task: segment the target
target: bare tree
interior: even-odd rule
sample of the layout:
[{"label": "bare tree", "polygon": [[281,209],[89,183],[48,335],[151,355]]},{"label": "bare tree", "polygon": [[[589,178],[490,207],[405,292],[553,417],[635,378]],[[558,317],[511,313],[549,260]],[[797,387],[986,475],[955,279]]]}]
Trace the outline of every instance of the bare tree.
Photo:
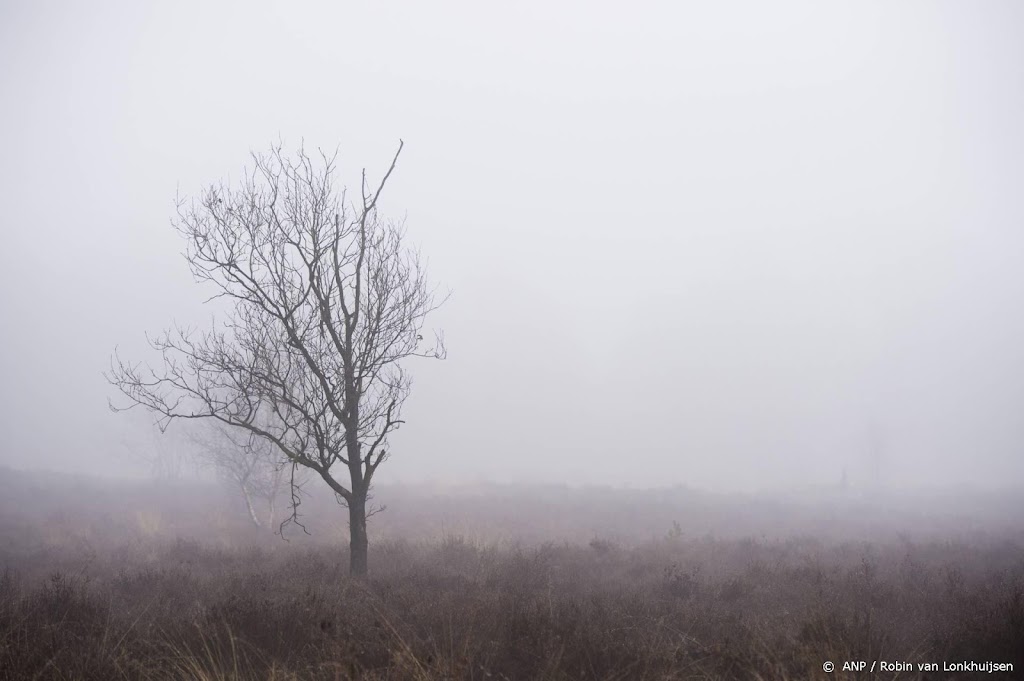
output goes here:
[{"label": "bare tree", "polygon": [[[245,502],[249,518],[255,527],[262,529],[272,529],[275,524],[277,505],[290,481],[288,469],[292,465],[269,440],[247,431],[237,431],[219,422],[213,422],[201,430],[190,434],[190,439],[195,447],[198,461],[215,472],[220,479],[238,490]],[[259,502],[263,510],[258,510],[253,501]]]},{"label": "bare tree", "polygon": [[[185,256],[197,281],[215,287],[215,297],[232,304],[226,317],[206,330],[174,327],[149,341],[163,359],[160,367],[124,362],[115,351],[107,379],[129,399],[128,409],[139,405],[155,413],[162,428],[175,419],[210,418],[270,442],[294,465],[308,468],[325,481],[349,512],[351,574],[367,573],[367,499],[376,470],[389,457],[388,437],[402,424],[401,409],[412,385],[403,361],[411,357],[444,358],[443,337],[424,342],[422,332],[426,317],[442,303],[428,285],[420,254],[406,245],[403,225],[378,216],[378,200],[403,148],[401,143],[382,180],[372,188],[363,170],[359,200],[351,202],[334,186],[335,156],[320,154],[316,162],[302,150],[289,159],[278,145],[267,154],[253,154],[254,165],[238,186],[212,185],[191,202],[179,201],[176,227],[186,242]],[[296,518],[298,497],[292,493],[292,519]]]},{"label": "bare tree", "polygon": [[153,426],[152,420],[139,420],[121,433],[119,440],[127,456],[135,462],[145,464],[149,469],[151,474],[158,482],[165,483],[178,481],[194,472],[192,468],[191,443],[180,437],[181,433],[163,432]]}]

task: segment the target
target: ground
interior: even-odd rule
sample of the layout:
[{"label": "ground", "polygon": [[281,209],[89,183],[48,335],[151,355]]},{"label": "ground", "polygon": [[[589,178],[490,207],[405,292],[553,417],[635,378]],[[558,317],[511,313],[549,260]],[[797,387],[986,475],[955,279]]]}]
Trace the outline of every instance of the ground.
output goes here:
[{"label": "ground", "polygon": [[[244,527],[244,511],[212,486],[167,486],[58,479],[7,472],[0,505],[0,679],[856,679],[1024,678],[1024,536],[1010,523],[1016,510],[997,503],[985,529],[971,527],[978,515],[949,516],[939,526],[924,516],[896,516],[896,526],[885,532],[866,510],[859,521],[835,510],[831,531],[821,524],[823,506],[766,505],[676,491],[644,495],[540,489],[439,496],[436,490],[380,489],[377,498],[398,508],[373,517],[370,578],[349,579],[339,509],[315,499],[306,504],[311,537],[292,530],[287,540]],[[1013,663],[1015,673],[919,673],[918,663],[966,661]],[[586,531],[589,503],[620,520],[606,535]],[[910,670],[877,664],[874,672],[843,671],[845,662],[910,662]],[[763,524],[766,512],[779,533],[749,533],[739,519]],[[663,512],[690,515],[653,532]],[[719,532],[695,532],[703,522],[726,523]],[[508,511],[518,505],[523,511],[513,524]],[[641,528],[631,538],[623,528]]]}]

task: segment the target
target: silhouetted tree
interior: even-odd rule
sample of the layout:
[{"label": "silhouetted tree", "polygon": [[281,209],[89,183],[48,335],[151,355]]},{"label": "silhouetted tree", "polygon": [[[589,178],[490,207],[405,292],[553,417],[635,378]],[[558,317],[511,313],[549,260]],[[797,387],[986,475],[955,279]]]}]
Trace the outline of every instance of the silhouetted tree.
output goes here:
[{"label": "silhouetted tree", "polygon": [[[253,154],[254,167],[237,187],[211,186],[190,203],[179,200],[176,227],[187,243],[185,255],[196,281],[216,287],[215,297],[229,300],[232,311],[206,331],[174,327],[149,342],[163,357],[160,368],[127,363],[115,353],[107,379],[129,399],[128,407],[141,406],[155,413],[162,428],[175,419],[213,419],[272,443],[292,465],[308,468],[325,481],[349,512],[351,574],[367,573],[367,500],[375,472],[388,455],[388,438],[403,422],[399,416],[411,383],[402,361],[413,356],[443,358],[443,338],[425,344],[421,334],[426,317],[440,304],[428,283],[418,252],[407,247],[401,224],[378,217],[378,200],[402,150],[402,143],[377,188],[371,188],[363,170],[359,201],[349,204],[333,182],[336,155],[314,161],[303,151],[288,159],[278,145],[267,154]],[[293,493],[291,519],[296,520],[298,497]]]}]

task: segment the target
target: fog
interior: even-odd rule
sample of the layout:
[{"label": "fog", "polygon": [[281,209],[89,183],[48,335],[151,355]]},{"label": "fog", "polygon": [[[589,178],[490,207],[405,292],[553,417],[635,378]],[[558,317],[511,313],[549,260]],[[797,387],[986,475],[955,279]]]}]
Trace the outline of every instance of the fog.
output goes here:
[{"label": "fog", "polygon": [[430,276],[453,296],[429,323],[448,339],[447,361],[410,363],[415,385],[381,482],[508,481],[629,486],[681,485],[723,491],[832,485],[845,473],[856,487],[1014,486],[1024,483],[1024,267],[1024,131],[1024,6],[1010,2],[718,3],[659,4],[531,3],[501,10],[477,4],[5,3],[0,13],[0,129],[4,245],[1,250],[0,466],[120,476],[150,475],[146,454],[160,447],[144,414],[112,414],[106,402],[115,392],[102,377],[115,347],[129,358],[149,358],[144,337],[172,324],[208,321],[210,290],[194,284],[171,223],[176,192],[188,197],[209,182],[240,177],[251,152],[275,143],[338,150],[343,182],[357,187],[362,167],[379,177],[401,139],[407,144],[382,203],[383,214],[406,218],[409,236],[429,260]]}]

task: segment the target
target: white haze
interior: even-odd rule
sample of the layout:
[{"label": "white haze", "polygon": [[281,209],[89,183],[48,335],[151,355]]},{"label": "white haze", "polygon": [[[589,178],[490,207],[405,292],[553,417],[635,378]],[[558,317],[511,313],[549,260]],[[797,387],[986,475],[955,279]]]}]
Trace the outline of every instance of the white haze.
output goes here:
[{"label": "white haze", "polygon": [[379,176],[401,138],[407,143],[382,209],[407,221],[410,236],[428,257],[433,280],[455,293],[434,321],[448,340],[449,360],[411,365],[417,380],[394,451],[379,481],[477,480],[692,486],[726,490],[832,484],[846,471],[852,484],[903,488],[960,483],[988,486],[1024,483],[1024,4],[1005,2],[541,3],[64,3],[6,2],[0,10],[0,123],[3,247],[0,251],[0,465],[122,475],[145,474],[139,449],[153,446],[144,417],[110,414],[103,372],[116,345],[127,358],[147,359],[144,337],[173,322],[205,322],[204,289],[193,284],[170,222],[176,189],[186,195],[221,177],[238,178],[250,152],[276,141],[339,149],[344,182],[353,185],[362,167]]}]

